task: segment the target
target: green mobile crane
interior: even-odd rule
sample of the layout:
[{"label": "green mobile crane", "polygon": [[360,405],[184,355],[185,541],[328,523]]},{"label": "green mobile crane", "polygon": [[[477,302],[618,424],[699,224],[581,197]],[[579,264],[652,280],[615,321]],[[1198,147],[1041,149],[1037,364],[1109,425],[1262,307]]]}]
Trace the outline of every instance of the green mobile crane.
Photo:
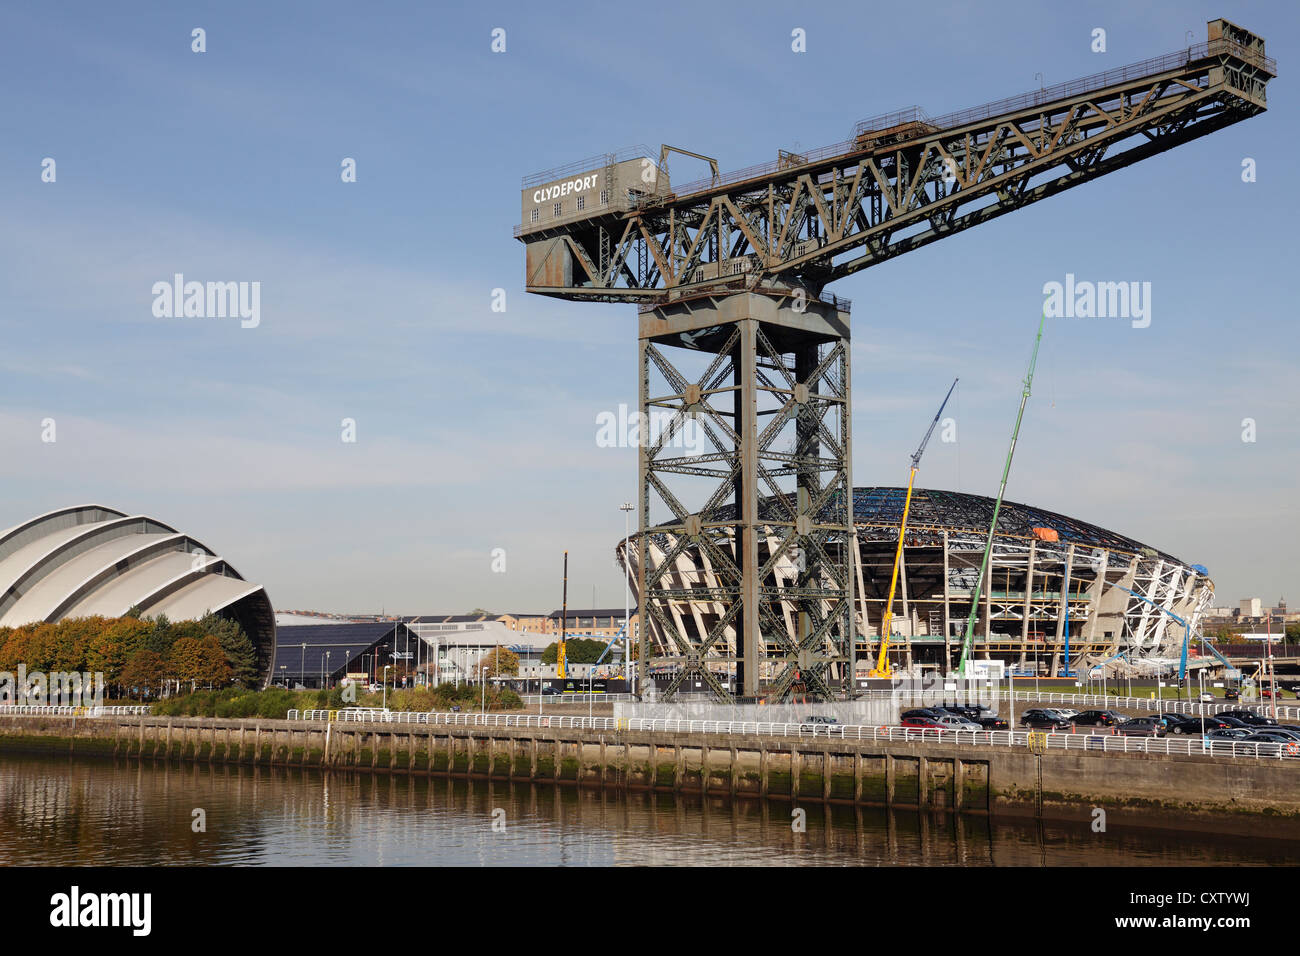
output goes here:
[{"label": "green mobile crane", "polygon": [[957,669],[958,673],[968,676],[971,653],[973,649],[975,624],[983,586],[988,568],[996,527],[1023,416],[1027,402],[1029,398],[1046,316],[1044,310],[1037,333],[1023,389],[1022,396],[991,519],[980,568],[967,621],[960,660]]}]

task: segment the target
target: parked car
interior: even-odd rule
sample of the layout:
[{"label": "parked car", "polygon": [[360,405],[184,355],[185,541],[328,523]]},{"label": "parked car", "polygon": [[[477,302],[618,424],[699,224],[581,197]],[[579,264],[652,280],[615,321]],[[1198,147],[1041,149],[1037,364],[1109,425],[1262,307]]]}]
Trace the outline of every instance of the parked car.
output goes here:
[{"label": "parked car", "polygon": [[1161,722],[1167,733],[1182,735],[1197,734],[1201,733],[1201,726],[1200,719],[1189,715],[1169,713],[1163,714],[1151,714],[1147,716]]},{"label": "parked car", "polygon": [[1217,720],[1226,724],[1230,728],[1239,728],[1250,729],[1251,726],[1244,721],[1223,712],[1213,715]]},{"label": "parked car", "polygon": [[1262,715],[1252,711],[1240,709],[1226,711],[1220,712],[1219,716],[1230,716],[1242,721],[1247,724],[1253,726],[1272,726],[1277,724],[1277,721],[1272,718]]},{"label": "parked car", "polygon": [[1191,721],[1195,726],[1197,733],[1203,732],[1207,734],[1213,730],[1240,729],[1248,729],[1240,722],[1232,718],[1223,718],[1218,715],[1206,714],[1191,717]]},{"label": "parked car", "polygon": [[1057,731],[1068,731],[1073,727],[1068,721],[1054,712],[1039,708],[1033,708],[1025,711],[1020,718],[1020,723],[1022,727],[1034,729],[1043,729]]},{"label": "parked car", "polygon": [[1212,741],[1241,739],[1251,735],[1251,731],[1245,728],[1233,727],[1208,730],[1205,736],[1207,740]]},{"label": "parked car", "polygon": [[1253,748],[1253,753],[1259,756],[1274,756],[1280,753],[1289,753],[1300,751],[1300,742],[1286,735],[1265,731],[1259,731],[1248,735],[1237,742],[1237,746],[1248,746]]},{"label": "parked car", "polygon": [[562,695],[562,691],[559,689],[552,686],[543,686],[540,692],[542,696],[558,696]]},{"label": "parked car", "polygon": [[937,720],[948,713],[941,708],[918,708],[902,712],[901,717],[904,722],[910,717],[923,717],[932,720]]},{"label": "parked car", "polygon": [[1077,726],[1096,726],[1111,727],[1128,719],[1123,715],[1111,710],[1089,710],[1074,715],[1070,721]]},{"label": "parked car", "polygon": [[1281,742],[1291,741],[1300,742],[1300,731],[1285,729],[1279,726],[1271,726],[1269,727],[1260,729],[1251,734],[1251,739],[1268,737],[1270,740],[1275,738]]},{"label": "parked car", "polygon": [[903,727],[917,729],[930,729],[941,730],[945,729],[938,719],[929,716],[917,714],[903,717],[901,722]]},{"label": "parked car", "polygon": [[1164,737],[1166,733],[1165,725],[1159,718],[1151,717],[1138,717],[1123,722],[1116,727],[1116,732],[1121,735],[1130,736]]},{"label": "parked car", "polygon": [[800,727],[800,734],[817,734],[830,735],[832,727],[838,725],[838,720],[834,717],[822,715],[808,715],[803,718]]},{"label": "parked car", "polygon": [[963,717],[952,715],[947,715],[942,717],[938,718],[938,723],[948,730],[974,732],[982,730],[981,726]]},{"label": "parked car", "polygon": [[1243,728],[1230,728],[1225,730],[1218,730],[1207,733],[1205,739],[1211,753],[1230,753],[1236,755],[1254,755],[1259,756],[1275,753],[1283,746],[1277,742],[1258,739],[1257,733]]},{"label": "parked car", "polygon": [[992,712],[990,708],[980,705],[973,705],[968,704],[947,706],[942,709],[980,726],[980,729],[989,730],[1002,730],[1009,729],[1009,723]]}]

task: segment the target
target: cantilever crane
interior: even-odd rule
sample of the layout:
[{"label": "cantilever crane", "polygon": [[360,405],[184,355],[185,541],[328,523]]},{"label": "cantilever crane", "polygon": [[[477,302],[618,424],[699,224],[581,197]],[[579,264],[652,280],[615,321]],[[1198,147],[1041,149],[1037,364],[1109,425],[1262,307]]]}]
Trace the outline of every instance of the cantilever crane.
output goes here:
[{"label": "cantilever crane", "polygon": [[[723,174],[712,160],[707,180],[670,183],[666,150],[613,152],[528,177],[521,183],[521,218],[513,233],[524,245],[526,291],[570,300],[637,303],[638,415],[670,417],[658,439],[641,445],[638,455],[638,532],[626,550],[637,566],[636,590],[641,620],[640,686],[647,686],[651,663],[677,670],[666,697],[690,674],[719,699],[731,700],[713,665],[734,673],[742,696],[786,699],[798,680],[817,698],[852,692],[857,647],[847,543],[853,538],[851,463],[851,304],[827,291],[834,282],[1256,116],[1267,109],[1266,87],[1277,71],[1262,38],[1221,18],[1208,22],[1205,42],[1096,75],[938,117],[914,108],[861,121],[844,142],[798,153],[780,150],[774,162]],[[687,419],[698,422],[707,442],[702,454],[681,455],[677,439]],[[772,580],[774,566],[796,552],[807,555],[797,580]],[[684,581],[678,570],[685,562],[703,568],[704,580]],[[709,614],[681,614],[683,603],[708,602]],[[793,448],[783,440],[789,424],[796,432]]]},{"label": "cantilever crane", "polygon": [[880,646],[877,666],[869,675],[873,677],[888,677],[891,673],[888,657],[889,641],[895,588],[898,578],[914,482],[922,455],[949,399],[958,381],[956,377],[926,432],[921,443],[911,459],[911,467],[899,532],[898,545],[896,550],[886,604],[884,609],[880,631]]}]

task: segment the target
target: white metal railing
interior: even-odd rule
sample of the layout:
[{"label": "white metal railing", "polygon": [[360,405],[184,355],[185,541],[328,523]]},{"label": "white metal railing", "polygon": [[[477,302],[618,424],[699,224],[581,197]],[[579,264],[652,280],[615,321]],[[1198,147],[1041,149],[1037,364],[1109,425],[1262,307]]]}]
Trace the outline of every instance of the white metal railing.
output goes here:
[{"label": "white metal railing", "polygon": [[594,702],[632,702],[637,700],[636,695],[625,693],[595,693],[589,694],[583,693],[567,693],[551,695],[529,694],[521,696],[522,701],[529,705],[538,704],[543,706],[548,703],[567,703],[571,702],[586,703],[590,700]]},{"label": "white metal railing", "polygon": [[80,706],[58,705],[0,705],[0,716],[14,715],[19,716],[79,716],[90,717],[113,716],[145,716],[150,714],[152,708],[148,705]]},{"label": "white metal railing", "polygon": [[[1038,692],[1015,690],[1014,695],[1015,702],[1048,706],[1055,704],[1083,706],[1092,709],[1114,709],[1141,710],[1209,716],[1220,711],[1245,709],[1267,716],[1273,715],[1273,702],[1254,698],[1234,701],[1217,698],[1212,703],[1183,698],[1154,698],[1117,695],[1102,695],[1055,692]],[[1007,701],[1007,690],[991,690],[959,684],[957,691],[901,689],[897,690],[871,689],[860,691],[859,697],[869,699],[896,699],[902,707],[921,707],[946,703]],[[1300,721],[1300,707],[1278,703],[1277,715],[1279,722]]]},{"label": "white metal railing", "polygon": [[908,742],[929,741],[966,746],[1003,747],[1028,747],[1033,736],[1045,749],[1180,755],[1204,755],[1259,758],[1300,758],[1300,743],[1253,742],[1241,740],[1175,737],[1147,737],[1012,730],[1000,731],[954,731],[936,728],[771,722],[591,717],[571,715],[535,715],[367,711],[359,710],[289,710],[289,720],[358,722],[463,726],[575,729],[602,731],[640,731],[695,734],[725,734]]}]

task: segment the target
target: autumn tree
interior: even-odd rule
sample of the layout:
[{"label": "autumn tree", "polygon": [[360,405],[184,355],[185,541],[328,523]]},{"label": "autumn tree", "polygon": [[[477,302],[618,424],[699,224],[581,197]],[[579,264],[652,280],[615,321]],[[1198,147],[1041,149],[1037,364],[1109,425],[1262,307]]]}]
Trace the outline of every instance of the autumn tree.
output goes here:
[{"label": "autumn tree", "polygon": [[144,697],[153,696],[155,690],[164,678],[165,664],[162,655],[148,647],[140,647],[128,657],[121,671],[120,681],[123,686],[139,690]]},{"label": "autumn tree", "polygon": [[483,656],[478,665],[480,674],[493,678],[503,676],[516,676],[519,671],[519,659],[517,655],[507,648],[495,648]]}]

